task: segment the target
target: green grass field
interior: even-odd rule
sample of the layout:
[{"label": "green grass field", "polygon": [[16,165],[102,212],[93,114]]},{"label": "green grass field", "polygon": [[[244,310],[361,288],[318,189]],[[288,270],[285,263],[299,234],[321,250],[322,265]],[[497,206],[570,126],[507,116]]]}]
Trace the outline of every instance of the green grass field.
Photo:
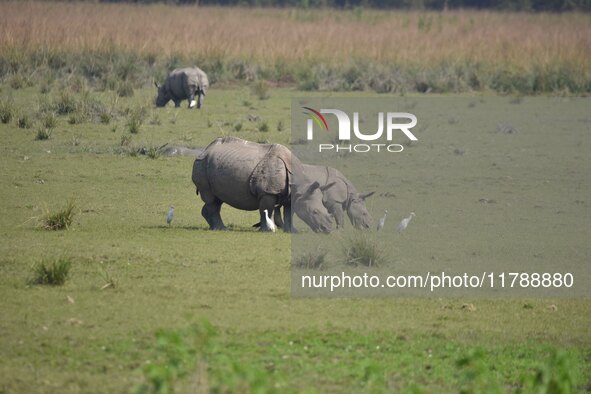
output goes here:
[{"label": "green grass field", "polygon": [[[15,118],[0,126],[1,144],[0,201],[0,298],[0,393],[127,393],[147,382],[172,382],[177,392],[353,392],[515,392],[589,392],[591,388],[591,301],[571,299],[426,299],[404,298],[341,299],[291,298],[290,235],[259,233],[250,227],[259,215],[223,207],[222,214],[231,231],[210,233],[200,213],[201,205],[190,179],[192,157],[151,157],[136,153],[139,147],[204,146],[219,135],[234,135],[254,141],[290,143],[290,97],[305,95],[289,89],[271,89],[269,100],[259,100],[246,88],[210,89],[202,111],[168,108],[157,110],[150,106],[154,93],[151,89],[137,90],[133,98],[116,98],[113,93],[94,93],[114,116],[109,124],[87,121],[70,125],[70,115],[59,115],[48,140],[35,140],[43,121],[36,115],[60,94],[55,90],[43,96],[37,86],[14,91],[3,84],[1,96],[5,104],[10,96],[16,112],[29,112],[31,128],[18,128]],[[461,231],[451,225],[436,242],[440,259],[473,258],[484,262],[511,256],[530,235],[540,245],[548,241],[542,258],[566,264],[585,263],[589,256],[589,132],[588,101],[544,97],[518,100],[508,97],[462,97],[480,106],[480,99],[528,116],[498,121],[511,123],[520,130],[513,136],[495,132],[495,122],[486,131],[472,128],[471,105],[456,108],[453,116],[433,114],[429,128],[421,131],[431,143],[409,147],[409,157],[428,157],[424,167],[400,163],[402,173],[395,203],[405,213],[408,207],[430,212],[432,223],[454,216],[447,208],[464,207],[466,218],[484,207],[477,200],[484,197],[498,200],[480,225],[461,218],[458,223],[470,225],[463,240],[478,256],[459,256],[457,243],[447,242]],[[430,254],[427,237],[438,234],[424,217],[406,234],[410,247],[397,246],[401,261],[419,260]],[[62,258],[72,261],[70,276],[63,286],[30,285],[34,265]],[[52,232],[38,227],[43,214],[64,207],[72,199],[78,208],[70,229]],[[550,125],[538,125],[535,114],[550,111],[558,101],[579,115],[557,136]],[[129,134],[127,121],[140,106],[147,107],[139,133]],[[513,249],[498,251],[484,241],[500,235]],[[369,206],[374,219],[381,215],[386,200],[377,197]],[[172,227],[165,226],[165,216],[170,204],[177,208]],[[444,171],[451,181],[437,187],[436,171]],[[496,222],[518,211],[514,226]],[[514,184],[494,182],[507,174]],[[369,93],[347,93],[347,97],[370,97]],[[530,251],[512,258],[534,258]],[[444,198],[434,198],[432,190],[441,190]],[[491,151],[494,141],[503,153]],[[496,161],[503,171],[488,167]],[[421,181],[435,182],[433,189]],[[368,180],[367,187],[380,187]]]}]

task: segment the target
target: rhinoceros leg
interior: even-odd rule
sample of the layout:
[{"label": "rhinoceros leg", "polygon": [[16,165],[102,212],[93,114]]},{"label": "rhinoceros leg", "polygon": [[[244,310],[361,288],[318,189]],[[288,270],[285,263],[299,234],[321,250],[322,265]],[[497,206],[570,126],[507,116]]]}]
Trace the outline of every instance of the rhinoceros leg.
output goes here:
[{"label": "rhinoceros leg", "polygon": [[277,227],[279,228],[283,228],[284,226],[284,225],[281,213],[281,208],[280,206],[276,206],[274,210],[274,221]]},{"label": "rhinoceros leg", "polygon": [[204,218],[205,218],[209,225],[211,230],[225,230],[226,228],[221,218],[220,212],[222,203],[219,199],[213,203],[205,204],[202,210],[202,214]]},{"label": "rhinoceros leg", "polygon": [[339,228],[343,228],[344,224],[344,214],[343,207],[339,204],[333,204],[326,207],[328,211],[334,218],[336,223],[336,227]]},{"label": "rhinoceros leg", "polygon": [[200,109],[202,106],[203,105],[204,93],[200,91],[201,92],[198,92],[197,108]]},{"label": "rhinoceros leg", "polygon": [[221,200],[212,195],[207,191],[201,191],[200,193],[203,200],[205,204],[202,209],[201,213],[207,222],[211,230],[225,230],[226,228],[221,218],[220,212],[222,204]]},{"label": "rhinoceros leg", "polygon": [[181,101],[181,100],[177,98],[173,98],[173,102],[174,102],[176,108],[180,107]]},{"label": "rhinoceros leg", "polygon": [[293,225],[292,209],[290,204],[285,204],[283,209],[284,211],[284,226],[283,228],[284,232],[293,233],[297,233],[297,231]]}]

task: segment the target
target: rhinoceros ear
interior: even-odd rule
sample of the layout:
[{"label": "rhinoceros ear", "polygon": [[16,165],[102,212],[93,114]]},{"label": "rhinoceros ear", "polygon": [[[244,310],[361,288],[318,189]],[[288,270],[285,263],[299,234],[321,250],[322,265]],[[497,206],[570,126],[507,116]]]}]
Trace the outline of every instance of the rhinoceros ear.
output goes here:
[{"label": "rhinoceros ear", "polygon": [[323,192],[328,189],[334,185],[335,185],[336,182],[331,182],[333,183],[330,183],[324,186],[320,187],[320,190]]},{"label": "rhinoceros ear", "polygon": [[369,197],[373,195],[374,193],[375,195],[375,190],[374,192],[364,193],[366,194],[361,194],[360,197],[363,201],[364,200]]},{"label": "rhinoceros ear", "polygon": [[316,189],[320,187],[319,183],[316,181],[309,186],[304,194],[305,195],[311,195]]}]

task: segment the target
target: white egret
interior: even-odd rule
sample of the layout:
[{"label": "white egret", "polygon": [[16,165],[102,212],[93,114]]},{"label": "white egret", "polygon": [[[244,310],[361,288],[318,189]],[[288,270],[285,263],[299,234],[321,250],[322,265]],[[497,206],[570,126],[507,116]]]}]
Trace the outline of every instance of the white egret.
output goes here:
[{"label": "white egret", "polygon": [[388,211],[387,209],[385,210],[384,211],[384,216],[380,218],[380,219],[377,226],[377,231],[379,231],[383,229],[385,222]]},{"label": "white egret", "polygon": [[169,226],[171,226],[172,221],[174,216],[174,207],[172,206],[170,206],[170,208],[166,217],[166,221]]},{"label": "white egret", "polygon": [[405,230],[413,217],[414,217],[417,215],[413,212],[411,212],[409,216],[403,219],[399,224],[397,228],[399,232],[401,232]]},{"label": "white egret", "polygon": [[267,228],[271,230],[272,232],[276,232],[276,226],[272,218],[269,217],[269,214],[267,209],[264,210]]}]

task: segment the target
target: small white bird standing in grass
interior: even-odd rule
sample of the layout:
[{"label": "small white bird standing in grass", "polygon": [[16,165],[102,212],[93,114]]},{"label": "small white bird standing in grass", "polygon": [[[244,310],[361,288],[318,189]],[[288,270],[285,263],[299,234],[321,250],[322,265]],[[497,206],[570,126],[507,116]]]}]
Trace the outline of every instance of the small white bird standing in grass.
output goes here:
[{"label": "small white bird standing in grass", "polygon": [[172,221],[174,217],[174,207],[172,206],[170,206],[170,208],[166,217],[166,221],[169,226],[171,226]]},{"label": "small white bird standing in grass", "polygon": [[385,211],[384,209],[384,216],[380,218],[380,219],[377,226],[377,231],[378,231],[382,230],[385,224],[386,217],[388,212],[387,208]]},{"label": "small white bird standing in grass", "polygon": [[417,215],[413,212],[411,212],[409,216],[403,219],[399,224],[397,228],[399,232],[401,232],[405,230],[413,217],[414,217]]},{"label": "small white bird standing in grass", "polygon": [[269,217],[268,210],[266,209],[264,210],[266,222],[267,227],[273,232],[275,233],[276,231],[276,226],[273,220]]}]

